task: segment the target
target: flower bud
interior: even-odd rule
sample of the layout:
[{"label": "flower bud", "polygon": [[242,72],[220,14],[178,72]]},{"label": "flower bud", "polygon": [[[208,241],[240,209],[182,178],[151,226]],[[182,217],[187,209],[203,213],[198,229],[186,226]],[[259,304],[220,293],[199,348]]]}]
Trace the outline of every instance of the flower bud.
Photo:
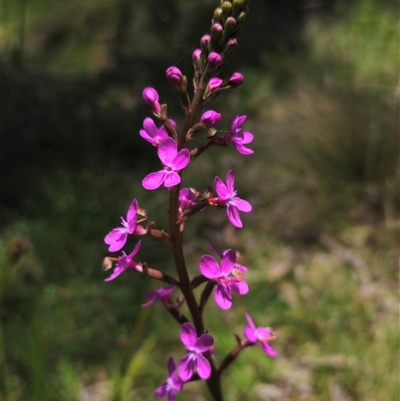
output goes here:
[{"label": "flower bud", "polygon": [[170,83],[177,87],[179,90],[182,86],[183,75],[182,73],[177,67],[173,66],[170,66],[166,71],[166,76]]},{"label": "flower bud", "polygon": [[211,52],[208,57],[208,61],[212,66],[216,67],[222,64],[222,60],[221,56],[217,53],[215,52]]},{"label": "flower bud", "polygon": [[234,72],[229,79],[228,84],[232,87],[237,87],[243,84],[244,78],[242,74],[238,72]]},{"label": "flower bud", "polygon": [[207,127],[211,127],[220,123],[221,119],[221,114],[216,112],[212,110],[208,110],[210,111],[207,111],[202,115],[201,120],[205,125]]},{"label": "flower bud", "polygon": [[225,22],[224,27],[224,36],[226,37],[235,29],[236,25],[236,21],[234,17],[228,17]]},{"label": "flower bud", "polygon": [[207,34],[203,36],[200,41],[201,47],[203,49],[207,49],[209,43],[211,39],[211,36]]},{"label": "flower bud", "polygon": [[152,107],[153,111],[157,114],[159,114],[161,110],[161,107],[158,101],[159,100],[159,96],[157,92],[154,88],[148,87],[146,87],[143,91],[143,99],[146,103]]},{"label": "flower bud", "polygon": [[212,91],[219,87],[222,84],[223,80],[221,78],[215,77],[211,79],[210,80],[208,86],[208,91]]},{"label": "flower bud", "polygon": [[213,16],[212,22],[213,24],[217,22],[221,22],[221,18],[223,11],[221,8],[216,8],[218,9],[215,9]]},{"label": "flower bud", "polygon": [[234,0],[233,3],[232,13],[233,15],[237,15],[240,12],[246,9],[248,2],[248,0]]},{"label": "flower bud", "polygon": [[212,25],[210,31],[213,42],[218,42],[223,32],[223,28],[221,24],[217,23],[216,23]]}]

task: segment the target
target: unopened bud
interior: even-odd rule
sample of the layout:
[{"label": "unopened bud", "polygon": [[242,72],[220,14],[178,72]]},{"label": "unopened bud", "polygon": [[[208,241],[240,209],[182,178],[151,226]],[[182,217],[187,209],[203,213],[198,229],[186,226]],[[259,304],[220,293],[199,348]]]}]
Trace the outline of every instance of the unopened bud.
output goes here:
[{"label": "unopened bud", "polygon": [[234,17],[228,17],[225,22],[224,29],[224,36],[226,37],[235,29],[236,25],[236,21]]},{"label": "unopened bud", "polygon": [[232,74],[232,75],[229,79],[228,84],[232,87],[237,87],[243,84],[244,78],[242,74],[238,72],[236,72]]},{"label": "unopened bud", "polygon": [[208,128],[216,125],[220,123],[221,119],[221,114],[212,110],[208,110],[210,111],[207,111],[202,115],[201,120],[205,125]]},{"label": "unopened bud", "polygon": [[248,9],[245,11],[240,12],[237,18],[237,22],[240,23],[242,23],[245,19],[247,15],[248,11]]},{"label": "unopened bud", "polygon": [[233,2],[232,13],[233,15],[237,15],[240,12],[246,9],[248,2],[248,0],[234,0]]},{"label": "unopened bud", "polygon": [[221,8],[217,8],[214,12],[212,20],[213,25],[215,23],[222,22],[222,19],[221,19],[223,11]]},{"label": "unopened bud", "polygon": [[211,79],[210,80],[208,86],[208,91],[212,91],[219,87],[222,84],[223,80],[221,78],[215,77]]},{"label": "unopened bud", "polygon": [[200,70],[202,67],[202,53],[201,49],[195,49],[192,54],[192,58],[195,69]]},{"label": "unopened bud", "polygon": [[146,87],[143,91],[142,95],[145,102],[152,107],[153,111],[157,114],[159,114],[161,110],[161,107],[158,101],[159,97],[158,93],[155,89],[150,87]]},{"label": "unopened bud", "polygon": [[208,57],[208,61],[212,66],[216,67],[222,64],[222,60],[221,56],[217,53],[215,52],[211,52]]},{"label": "unopened bud", "polygon": [[173,66],[170,66],[166,71],[166,76],[167,78],[171,83],[172,84],[179,89],[182,87],[183,74],[182,73],[177,67]]},{"label": "unopened bud", "polygon": [[211,38],[211,36],[207,34],[201,38],[200,43],[203,52],[205,52],[207,50],[209,42],[210,42]]},{"label": "unopened bud", "polygon": [[224,29],[223,28],[221,24],[217,23],[216,23],[212,25],[210,30],[211,36],[212,39],[215,44],[217,43],[222,35]]}]

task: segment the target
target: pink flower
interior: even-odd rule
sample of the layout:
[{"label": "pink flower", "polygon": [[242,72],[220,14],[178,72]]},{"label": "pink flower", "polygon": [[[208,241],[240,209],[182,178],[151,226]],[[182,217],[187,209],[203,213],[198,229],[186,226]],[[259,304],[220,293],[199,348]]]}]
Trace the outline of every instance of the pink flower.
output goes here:
[{"label": "pink flower", "polygon": [[141,267],[141,264],[132,260],[135,257],[139,250],[141,245],[141,241],[139,241],[131,253],[128,256],[124,251],[123,254],[119,259],[113,272],[112,275],[105,279],[106,282],[113,280],[129,268],[136,270],[137,267]]},{"label": "pink flower", "polygon": [[[153,145],[153,146],[158,147],[161,142],[165,139],[169,137],[163,124],[158,130],[154,122],[151,118],[146,118],[143,123],[143,129],[139,132],[141,137]],[[169,120],[174,128],[176,128],[176,124],[173,120]]]},{"label": "pink flower", "polygon": [[233,120],[231,126],[230,134],[225,138],[235,146],[238,152],[245,155],[249,155],[254,153],[254,151],[242,145],[248,144],[252,142],[254,136],[249,132],[242,132],[241,126],[246,119],[245,115],[241,116],[236,116]]},{"label": "pink flower", "polygon": [[220,123],[221,119],[221,114],[212,110],[208,110],[201,116],[201,120],[205,125],[208,128],[216,125]]},{"label": "pink flower", "polygon": [[218,205],[219,206],[226,206],[228,220],[236,227],[241,228],[243,227],[238,211],[249,212],[253,209],[250,203],[237,197],[237,191],[234,190],[234,176],[231,170],[227,173],[226,182],[226,186],[218,176],[215,177],[214,186],[215,190],[219,198],[212,198],[208,200],[209,203]]},{"label": "pink flower", "polygon": [[273,340],[275,337],[268,327],[256,327],[253,322],[249,314],[246,313],[245,315],[247,322],[249,326],[245,326],[243,329],[244,334],[247,340],[252,343],[259,343],[263,351],[268,355],[274,358],[277,354],[274,348],[271,347],[268,342],[269,340]]},{"label": "pink flower", "polygon": [[138,203],[135,198],[128,209],[126,221],[122,216],[121,221],[122,227],[115,228],[104,238],[104,242],[108,245],[110,245],[108,249],[110,252],[114,252],[118,251],[123,248],[127,240],[128,234],[133,234],[136,230],[137,217],[136,215],[139,208]]},{"label": "pink flower", "polygon": [[155,397],[158,399],[162,398],[167,395],[167,401],[175,401],[175,394],[181,391],[183,386],[183,381],[179,376],[177,371],[176,364],[173,357],[169,357],[167,366],[168,370],[168,376],[162,385],[155,390]]},{"label": "pink flower", "polygon": [[196,204],[197,197],[195,192],[193,189],[189,188],[182,188],[179,193],[179,201],[180,203],[179,210],[181,213],[187,209],[187,208]]},{"label": "pink flower", "polygon": [[146,87],[143,91],[143,98],[146,103],[152,107],[153,111],[157,114],[159,114],[161,110],[161,107],[158,101],[159,97],[158,93],[155,89],[150,87]]},{"label": "pink flower", "polygon": [[200,258],[199,267],[202,274],[208,279],[213,280],[217,283],[214,293],[214,297],[216,302],[219,307],[226,310],[230,308],[232,304],[232,291],[242,294],[246,294],[248,291],[248,285],[246,281],[242,279],[242,272],[237,269],[236,264],[236,255],[233,250],[229,250],[222,257],[221,263],[219,263],[210,255],[204,255]]},{"label": "pink flower", "polygon": [[181,379],[185,381],[189,380],[192,376],[196,368],[197,372],[201,379],[205,380],[208,379],[211,373],[211,367],[209,362],[202,354],[210,349],[214,343],[213,337],[209,334],[203,334],[198,338],[194,327],[189,321],[181,325],[180,336],[181,340],[189,353],[179,361],[179,374]]},{"label": "pink flower", "polygon": [[142,307],[146,307],[150,305],[156,301],[159,300],[164,303],[168,303],[170,299],[169,295],[176,287],[173,285],[171,285],[165,288],[161,286],[159,289],[152,291],[147,292],[144,296],[147,300],[147,302],[143,304],[142,303]]},{"label": "pink flower", "polygon": [[190,151],[186,148],[179,151],[178,154],[177,148],[178,146],[176,141],[172,138],[169,137],[161,142],[158,148],[158,155],[164,167],[163,170],[149,174],[143,179],[142,184],[145,189],[151,190],[158,189],[163,183],[165,187],[169,188],[179,184],[181,182],[181,178],[177,172],[185,168],[190,163]]}]

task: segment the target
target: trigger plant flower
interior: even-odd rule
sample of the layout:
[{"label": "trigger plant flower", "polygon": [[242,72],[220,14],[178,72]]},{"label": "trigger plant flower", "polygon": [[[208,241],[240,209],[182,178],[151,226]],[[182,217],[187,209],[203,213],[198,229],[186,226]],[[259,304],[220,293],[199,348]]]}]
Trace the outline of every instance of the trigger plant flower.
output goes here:
[{"label": "trigger plant flower", "polygon": [[179,374],[181,379],[185,381],[189,380],[192,376],[196,368],[199,377],[204,380],[208,379],[211,373],[211,367],[209,362],[202,354],[210,349],[214,343],[213,337],[209,334],[202,334],[201,336],[197,337],[196,331],[194,327],[189,321],[181,325],[180,336],[181,340],[189,353],[179,361]]},{"label": "trigger plant flower", "polygon": [[244,155],[249,155],[254,153],[254,151],[244,146],[244,145],[248,144],[252,142],[254,137],[250,132],[242,132],[241,126],[247,118],[246,114],[242,116],[236,116],[231,123],[231,127],[229,135],[225,136],[225,139],[229,142],[233,144],[238,152]]},{"label": "trigger plant flower", "polygon": [[216,287],[214,291],[214,298],[217,304],[220,308],[225,310],[230,308],[232,304],[232,291],[236,292],[242,295],[248,293],[248,285],[246,281],[242,279],[242,271],[236,267],[236,255],[233,250],[229,250],[223,254],[221,262],[219,263],[210,255],[204,255],[200,258],[199,267],[202,274],[207,278],[216,282]]},{"label": "trigger plant flower", "polygon": [[251,343],[259,343],[262,349],[265,353],[271,357],[275,357],[277,354],[274,348],[272,348],[268,341],[276,339],[274,335],[268,327],[256,327],[250,315],[246,313],[245,315],[247,322],[249,326],[245,326],[243,329],[244,334],[247,340]]},{"label": "trigger plant flower", "polygon": [[137,213],[139,209],[138,202],[135,198],[129,207],[126,220],[121,216],[121,221],[122,227],[115,228],[104,238],[104,242],[109,246],[108,250],[111,252],[116,252],[123,248],[127,240],[128,234],[132,234],[135,232],[137,221]]},{"label": "trigger plant flower", "polygon": [[[169,137],[163,124],[158,130],[154,122],[151,118],[146,118],[143,123],[143,129],[139,132],[141,137],[153,145],[153,146],[158,147],[162,141]],[[169,120],[175,130],[176,124],[173,120]]]},{"label": "trigger plant flower", "polygon": [[165,304],[168,304],[168,302],[171,302],[169,295],[173,292],[176,287],[175,285],[171,285],[166,287],[165,288],[161,286],[159,289],[152,291],[147,292],[144,296],[147,301],[146,303],[142,304],[142,307],[146,307],[152,304],[158,300],[159,300]]},{"label": "trigger plant flower", "polygon": [[208,201],[209,204],[222,207],[226,206],[228,220],[229,220],[231,224],[238,228],[242,228],[243,226],[239,215],[239,211],[246,212],[250,212],[252,208],[251,204],[247,201],[240,198],[236,196],[237,192],[234,189],[234,175],[231,170],[227,173],[226,182],[226,186],[218,176],[215,177],[214,184],[215,190],[219,198],[209,198]]},{"label": "trigger plant flower", "polygon": [[185,168],[190,163],[190,152],[187,148],[177,151],[178,143],[172,138],[169,137],[161,142],[158,148],[158,155],[163,165],[163,169],[157,172],[151,173],[144,178],[142,182],[143,187],[148,190],[155,190],[163,184],[165,187],[169,188],[179,184],[181,182],[181,178],[177,172]]},{"label": "trigger plant flower", "polygon": [[123,254],[119,259],[114,269],[113,273],[109,277],[104,280],[107,282],[113,280],[125,271],[130,268],[134,270],[138,269],[136,268],[141,268],[141,264],[137,262],[136,263],[133,259],[139,251],[141,245],[141,241],[139,241],[131,253],[128,256],[124,251]]},{"label": "trigger plant flower", "polygon": [[169,357],[167,366],[168,372],[168,376],[162,385],[155,390],[155,398],[159,399],[167,396],[167,401],[175,401],[176,397],[175,398],[176,393],[181,391],[183,386],[183,380],[179,376],[176,365],[175,361],[173,357]]}]

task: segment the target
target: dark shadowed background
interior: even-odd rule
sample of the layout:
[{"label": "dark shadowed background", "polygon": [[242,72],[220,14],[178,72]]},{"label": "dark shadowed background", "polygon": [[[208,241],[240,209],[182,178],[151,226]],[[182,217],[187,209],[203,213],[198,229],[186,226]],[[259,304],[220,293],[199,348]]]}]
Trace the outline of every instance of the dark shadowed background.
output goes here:
[{"label": "dark shadowed background", "polygon": [[[234,170],[239,194],[253,203],[254,212],[243,217],[245,228],[237,231],[227,224],[225,214],[218,209],[199,214],[189,221],[186,249],[192,274],[197,274],[199,257],[208,250],[206,241],[213,241],[218,247],[239,249],[248,268],[250,291],[245,297],[236,297],[231,311],[222,313],[210,299],[206,321],[217,342],[217,361],[236,344],[232,333],[241,334],[246,310],[260,326],[272,326],[279,336],[274,345],[280,355],[272,361],[256,347],[245,350],[236,363],[227,370],[223,384],[229,401],[288,400],[377,401],[398,399],[399,319],[398,315],[399,161],[399,5],[398,1],[252,0],[236,56],[223,68],[222,77],[238,70],[246,76],[243,86],[217,99],[212,107],[224,114],[220,129],[228,131],[233,115],[248,115],[244,128],[254,134],[254,156],[241,156],[233,149],[209,149],[185,175],[184,184],[204,191],[217,174],[223,177],[230,168]],[[176,65],[191,79],[191,54],[208,28],[217,0],[7,0],[2,4],[1,103],[1,182],[0,211],[1,259],[1,401],[124,401],[153,399],[153,392],[165,376],[166,350],[179,358],[184,351],[177,337],[178,328],[159,304],[143,310],[143,293],[159,285],[144,277],[127,274],[108,284],[100,263],[108,251],[102,239],[119,221],[134,197],[161,229],[167,225],[167,190],[144,191],[140,180],[160,165],[153,148],[137,134],[150,111],[141,98],[143,87],[156,87],[163,102],[168,103],[170,116],[180,124],[183,118],[177,94],[164,77],[167,66]],[[174,274],[167,246],[145,238],[140,259]],[[207,400],[206,386],[190,382],[178,400]]]}]

